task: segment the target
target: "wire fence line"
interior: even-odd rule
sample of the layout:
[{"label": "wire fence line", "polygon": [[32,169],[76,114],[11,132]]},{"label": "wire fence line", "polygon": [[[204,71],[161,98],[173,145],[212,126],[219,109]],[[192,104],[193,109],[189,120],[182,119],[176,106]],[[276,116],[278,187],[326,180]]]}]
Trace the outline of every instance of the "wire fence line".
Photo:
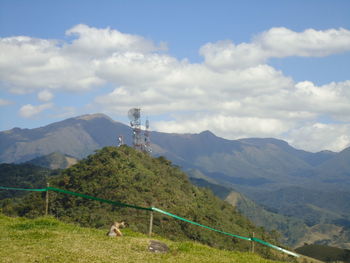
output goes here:
[{"label": "wire fence line", "polygon": [[0,186],[0,190],[11,190],[24,191],[45,192],[52,191],[70,195],[77,196],[88,199],[110,204],[122,207],[126,207],[140,210],[144,210],[152,212],[157,212],[168,216],[191,224],[213,231],[226,235],[240,239],[252,242],[256,242],[289,255],[296,257],[300,257],[300,255],[291,251],[285,249],[277,246],[270,243],[254,237],[245,237],[238,235],[233,234],[226,232],[207,226],[201,224],[181,217],[177,215],[168,212],[155,207],[145,207],[128,204],[114,201],[100,198],[84,194],[74,192],[62,189],[51,187],[36,189],[21,188],[7,187]]}]

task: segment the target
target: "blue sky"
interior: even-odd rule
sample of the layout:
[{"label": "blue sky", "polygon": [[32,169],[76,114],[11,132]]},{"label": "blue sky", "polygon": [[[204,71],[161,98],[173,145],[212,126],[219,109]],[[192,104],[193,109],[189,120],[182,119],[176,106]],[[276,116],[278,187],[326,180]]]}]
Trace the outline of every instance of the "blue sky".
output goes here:
[{"label": "blue sky", "polygon": [[328,149],[338,151],[350,145],[350,14],[350,2],[346,0],[326,1],[164,1],[32,1],[0,0],[0,94],[0,130],[7,130],[14,127],[34,128],[67,118],[89,113],[104,112],[117,121],[126,122],[126,110],[132,107],[141,107],[143,113],[149,117],[152,129],[167,132],[194,133],[209,129],[219,136],[231,139],[247,137],[274,137],[286,140],[295,147],[312,151]]}]

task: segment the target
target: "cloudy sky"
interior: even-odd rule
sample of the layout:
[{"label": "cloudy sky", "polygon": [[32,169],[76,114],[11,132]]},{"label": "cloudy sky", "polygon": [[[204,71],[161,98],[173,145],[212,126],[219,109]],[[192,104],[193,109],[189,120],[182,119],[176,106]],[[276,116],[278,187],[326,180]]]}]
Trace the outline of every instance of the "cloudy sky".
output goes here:
[{"label": "cloudy sky", "polygon": [[272,137],[286,140],[295,147],[311,151],[330,150],[339,151],[350,145],[350,0],[288,0],[202,1],[197,0],[162,1],[158,0],[140,1],[129,0],[79,1],[37,1],[0,0],[0,130],[7,130],[14,127],[34,128],[71,117],[89,113],[104,113],[116,120],[127,123],[126,112],[133,107],[141,107],[143,116],[148,116],[152,130],[181,133],[197,133],[207,129],[219,136],[230,139],[253,137]]}]

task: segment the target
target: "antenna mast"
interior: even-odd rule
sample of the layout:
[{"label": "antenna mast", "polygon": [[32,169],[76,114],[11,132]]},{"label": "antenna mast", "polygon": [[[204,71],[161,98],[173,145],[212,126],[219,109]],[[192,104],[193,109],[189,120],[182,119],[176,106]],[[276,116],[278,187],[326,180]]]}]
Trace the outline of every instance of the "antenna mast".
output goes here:
[{"label": "antenna mast", "polygon": [[144,151],[150,153],[152,152],[150,137],[149,125],[149,121],[150,120],[146,119],[144,135]]},{"label": "antenna mast", "polygon": [[133,131],[133,146],[135,149],[142,150],[141,130],[140,109],[138,108],[133,108],[128,111],[128,116],[130,121],[130,125]]},{"label": "antenna mast", "polygon": [[141,128],[141,109],[139,108],[133,108],[128,111],[128,117],[130,121],[130,125],[132,129],[133,133],[133,147],[136,149],[146,152],[150,153],[152,152],[151,145],[150,136],[149,125],[149,121],[150,120],[146,119],[143,140],[145,141],[142,141]]}]

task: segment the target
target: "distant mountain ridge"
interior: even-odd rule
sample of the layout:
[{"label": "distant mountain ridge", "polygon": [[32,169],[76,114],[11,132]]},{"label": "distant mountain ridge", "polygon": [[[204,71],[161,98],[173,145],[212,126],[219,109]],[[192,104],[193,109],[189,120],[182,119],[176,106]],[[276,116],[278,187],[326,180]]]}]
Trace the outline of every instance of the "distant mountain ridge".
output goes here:
[{"label": "distant mountain ridge", "polygon": [[71,118],[42,127],[33,129],[25,129],[15,128],[11,130],[0,132],[0,162],[15,163],[28,161],[40,156],[51,154],[53,152],[59,152],[80,159],[92,153],[97,149],[110,145],[115,145],[118,133],[126,134],[130,133],[130,128],[123,124],[114,121],[104,114],[81,115],[75,118]]},{"label": "distant mountain ridge", "polygon": [[[190,176],[204,179],[209,182],[226,186],[244,194],[254,201],[273,211],[285,216],[300,217],[302,212],[302,219],[310,228],[323,224],[330,224],[338,227],[346,233],[350,227],[350,210],[347,199],[350,191],[350,147],[338,153],[327,151],[313,153],[293,148],[286,141],[270,138],[252,138],[236,140],[229,140],[218,137],[208,130],[197,134],[182,134],[155,132],[151,132],[151,139],[154,156],[164,156],[188,172]],[[117,137],[123,134],[125,143],[130,146],[132,133],[131,128],[124,124],[115,121],[103,114],[93,114],[80,116],[51,124],[44,127],[33,129],[21,129],[17,128],[7,131],[0,132],[0,163],[21,163],[45,155],[57,152],[80,159],[105,146],[117,145]],[[318,241],[334,245],[332,238],[326,238],[322,233]],[[350,248],[350,236],[341,243],[344,248]],[[339,197],[337,202],[333,202],[335,193]]]},{"label": "distant mountain ridge", "polygon": [[[61,152],[77,158],[81,158],[86,156],[94,150],[105,146],[117,144],[117,135],[124,135],[126,145],[131,143],[131,129],[126,125],[113,120],[105,114],[97,114],[89,114],[67,119],[62,121],[53,123],[43,127],[31,129],[12,128],[13,129],[0,132],[0,162],[24,162],[39,156],[51,154],[53,152]],[[171,152],[179,156],[185,156],[183,144],[177,148],[176,143],[186,143],[191,142],[191,146],[195,146],[193,150],[188,153],[194,156],[202,152],[220,152],[240,147],[242,143],[256,147],[264,147],[269,144],[279,147],[287,152],[294,154],[308,163],[314,165],[318,165],[326,161],[337,153],[328,151],[324,151],[317,153],[312,153],[295,149],[286,142],[281,140],[270,138],[262,139],[258,138],[254,138],[235,140],[229,140],[218,137],[209,131],[205,131],[198,134],[179,134],[155,132],[151,132],[152,139],[157,152],[162,151]],[[58,151],[59,148],[64,149],[64,151]],[[22,150],[21,155],[18,150]],[[58,143],[57,139],[61,139]]]},{"label": "distant mountain ridge", "polygon": [[[310,188],[342,190],[347,191],[350,187],[350,147],[339,153],[325,151],[314,153],[296,149],[284,141],[271,138],[253,138],[237,140],[229,140],[218,137],[208,130],[198,134],[182,134],[151,132],[152,147],[154,156],[163,155],[186,170],[195,170],[217,183],[231,186],[238,190],[250,195],[258,190],[274,190],[292,186],[296,186]],[[68,119],[35,129],[23,129],[15,128],[11,130],[0,132],[0,163],[22,163],[43,156],[58,152],[68,156],[80,159],[105,146],[117,145],[117,137],[122,134],[126,144],[130,145],[132,140],[132,133],[131,128],[124,124],[114,121],[109,117],[103,114],[91,114]]]}]

